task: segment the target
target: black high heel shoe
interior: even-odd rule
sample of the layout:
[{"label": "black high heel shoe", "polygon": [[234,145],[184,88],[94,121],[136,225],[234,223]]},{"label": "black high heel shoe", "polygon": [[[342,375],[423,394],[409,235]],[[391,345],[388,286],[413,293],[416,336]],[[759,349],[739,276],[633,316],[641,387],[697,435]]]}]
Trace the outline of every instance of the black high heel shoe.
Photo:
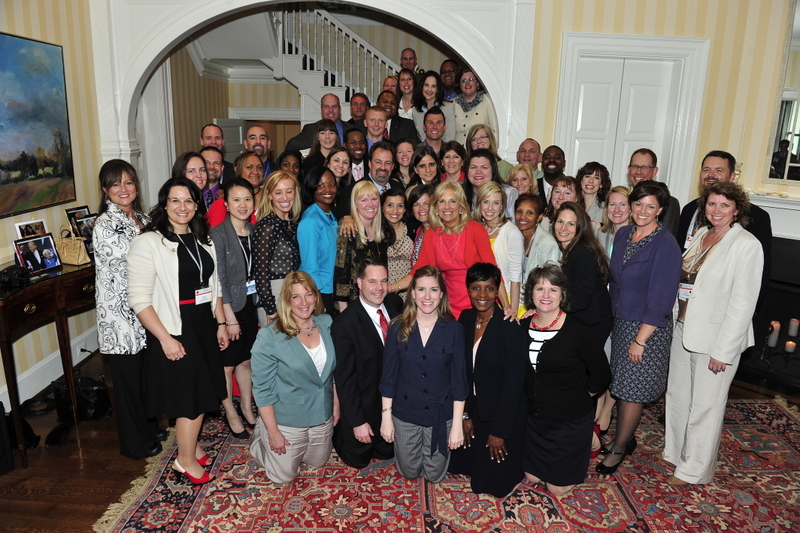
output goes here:
[{"label": "black high heel shoe", "polygon": [[238,414],[242,420],[243,425],[246,429],[253,430],[255,426],[255,424],[253,424],[249,423],[243,414],[243,412],[241,408],[241,404],[237,403],[236,405],[236,409]]},{"label": "black high heel shoe", "polygon": [[243,425],[245,425],[245,429],[238,433],[233,431],[229,421],[225,416],[225,420],[229,430],[234,437],[241,440],[246,440],[250,438],[250,435],[247,430],[246,425],[243,420]]},{"label": "black high heel shoe", "polygon": [[610,475],[616,472],[620,465],[624,462],[625,458],[629,455],[627,452],[613,452],[609,451],[607,455],[620,455],[622,456],[619,462],[612,466],[605,465],[601,462],[597,465],[596,470],[599,474],[604,475]]}]

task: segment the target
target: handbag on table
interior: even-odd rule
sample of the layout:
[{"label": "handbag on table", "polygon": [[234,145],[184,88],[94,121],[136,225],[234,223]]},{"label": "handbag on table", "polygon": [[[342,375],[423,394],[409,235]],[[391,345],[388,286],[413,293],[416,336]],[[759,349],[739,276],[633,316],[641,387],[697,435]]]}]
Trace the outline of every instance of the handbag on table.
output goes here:
[{"label": "handbag on table", "polygon": [[85,243],[86,239],[82,237],[76,237],[73,233],[72,229],[67,225],[62,225],[59,230],[59,236],[54,238],[56,248],[62,264],[74,265],[77,266],[86,264],[92,262],[86,250]]}]

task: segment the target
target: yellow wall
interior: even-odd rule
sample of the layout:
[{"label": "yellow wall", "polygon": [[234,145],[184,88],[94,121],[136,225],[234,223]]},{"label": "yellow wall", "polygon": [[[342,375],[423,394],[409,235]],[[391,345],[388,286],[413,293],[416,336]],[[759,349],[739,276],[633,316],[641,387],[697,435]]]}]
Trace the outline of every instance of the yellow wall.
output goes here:
[{"label": "yellow wall", "polygon": [[800,88],[800,51],[791,51],[788,58],[784,87]]},{"label": "yellow wall", "polygon": [[444,45],[424,31],[396,19],[395,20],[399,27],[394,28],[384,25],[354,25],[349,27],[374,46],[390,59],[399,65],[402,50],[408,47],[415,50],[419,67],[428,70],[434,70],[438,72],[441,64],[447,58],[454,57],[458,60],[456,56]]},{"label": "yellow wall", "polygon": [[750,189],[788,192],[789,186],[761,184],[767,153],[772,141],[771,120],[774,113],[790,0],[626,0],[539,0],[536,5],[533,51],[533,73],[531,83],[531,109],[527,126],[528,134],[548,145],[555,134],[556,110],[563,31],[571,31],[711,38],[709,68],[695,160],[697,169],[704,154],[713,149],[730,150],[743,164],[742,184]]},{"label": "yellow wall", "polygon": [[216,118],[228,118],[228,83],[201,77],[198,73],[185,47],[180,47],[170,57],[170,61],[176,154],[199,149],[200,130],[202,126],[211,122]]},{"label": "yellow wall", "polygon": [[301,104],[300,97],[297,88],[287,82],[271,84],[247,84],[231,83],[228,87],[229,106],[234,107],[275,108],[287,109],[292,108],[300,109]]},{"label": "yellow wall", "polygon": [[[0,262],[13,261],[11,236],[16,235],[14,223],[43,218],[50,232],[57,232],[60,225],[66,222],[64,208],[88,205],[92,212],[96,211],[99,200],[99,190],[97,186],[97,173],[101,163],[99,125],[95,100],[95,84],[88,1],[80,0],[4,0],[0,5],[0,31],[14,35],[38,40],[62,46],[65,67],[69,116],[77,201],[0,220],[0,229],[5,237],[6,245],[0,247]],[[14,343],[18,375],[26,371],[59,348],[54,325],[48,325],[37,330]],[[94,326],[94,312],[88,312],[69,319],[72,339]],[[0,384],[6,383],[0,375]]]}]

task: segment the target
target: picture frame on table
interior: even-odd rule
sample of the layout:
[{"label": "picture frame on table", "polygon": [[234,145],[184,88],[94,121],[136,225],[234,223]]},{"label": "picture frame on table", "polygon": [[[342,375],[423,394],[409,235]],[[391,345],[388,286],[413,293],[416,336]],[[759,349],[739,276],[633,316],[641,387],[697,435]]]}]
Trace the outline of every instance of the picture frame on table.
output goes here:
[{"label": "picture frame on table", "polygon": [[80,236],[78,226],[77,228],[76,219],[86,217],[91,214],[87,205],[83,206],[65,209],[65,211],[68,221],[69,226],[72,231],[74,236],[76,237]]},{"label": "picture frame on table", "polygon": [[84,242],[87,252],[90,256],[93,255],[93,247],[92,240],[95,221],[98,216],[97,214],[90,214],[90,215],[74,219],[78,230],[77,237],[82,237],[86,239]]},{"label": "picture frame on table", "polygon": [[15,223],[16,232],[19,239],[36,236],[42,236],[48,233],[45,221],[42,219],[37,219],[23,222]]},{"label": "picture frame on table", "polygon": [[20,265],[28,269],[31,275],[36,275],[61,268],[62,264],[56,248],[52,234],[48,233],[42,236],[29,237],[18,239],[14,241],[14,250]]}]

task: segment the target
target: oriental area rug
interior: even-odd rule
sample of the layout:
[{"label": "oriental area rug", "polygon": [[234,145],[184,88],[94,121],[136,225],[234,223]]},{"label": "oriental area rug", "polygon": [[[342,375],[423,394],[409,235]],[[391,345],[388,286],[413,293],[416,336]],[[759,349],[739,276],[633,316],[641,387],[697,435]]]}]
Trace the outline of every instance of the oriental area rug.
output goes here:
[{"label": "oriental area rug", "polygon": [[663,482],[672,471],[655,457],[663,443],[663,428],[657,421],[664,409],[663,403],[647,407],[638,434],[639,448],[612,477],[602,477],[593,470],[597,460],[591,462],[586,482],[560,499],[550,495],[542,485],[520,484],[504,499],[472,494],[467,477],[448,476],[438,485],[401,478],[392,461],[375,461],[362,471],[346,467],[334,453],[325,467],[304,469],[293,483],[279,486],[269,482],[262,468],[249,455],[249,443],[232,438],[222,418],[208,418],[204,425],[201,443],[215,459],[210,472],[217,477],[211,483],[194,488],[170,470],[177,450],[174,442],[150,464],[146,477],[136,481],[130,491],[95,524],[95,531],[104,533],[169,532],[293,533],[297,532],[430,533],[481,532],[516,533],[539,532],[634,532],[638,533],[707,532],[800,532],[800,428],[795,412],[780,401],[732,400],[728,404],[716,477],[712,484],[673,488]]}]

